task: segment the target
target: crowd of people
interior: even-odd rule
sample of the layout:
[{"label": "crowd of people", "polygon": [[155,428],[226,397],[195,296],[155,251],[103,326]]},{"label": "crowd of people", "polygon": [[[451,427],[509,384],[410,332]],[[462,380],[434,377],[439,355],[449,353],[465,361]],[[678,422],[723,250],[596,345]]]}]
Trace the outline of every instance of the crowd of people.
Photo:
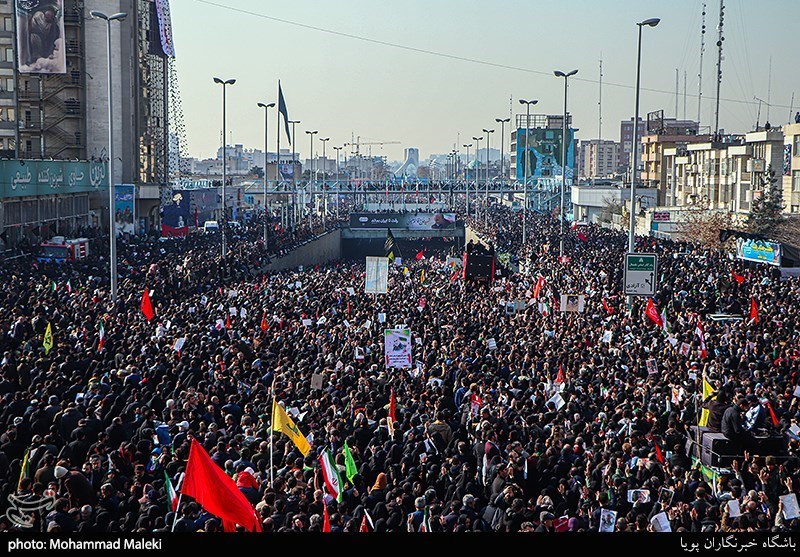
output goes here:
[{"label": "crowd of people", "polygon": [[[429,250],[418,260],[406,252],[401,265],[390,268],[387,294],[364,295],[365,262],[346,260],[275,273],[263,269],[268,255],[292,246],[271,225],[273,248],[265,248],[258,222],[230,238],[228,257],[222,258],[216,234],[177,240],[133,239],[120,245],[120,293],[116,307],[109,303],[107,258],[101,255],[59,265],[18,259],[0,268],[0,331],[0,432],[0,529],[20,529],[13,501],[31,502],[52,496],[53,504],[30,513],[31,528],[51,532],[221,532],[222,522],[187,497],[174,512],[165,478],[179,489],[192,440],[197,440],[252,504],[266,532],[320,532],[326,510],[332,531],[357,532],[367,516],[370,530],[391,532],[546,531],[761,531],[797,529],[787,496],[800,490],[799,406],[794,391],[800,377],[800,281],[782,280],[775,267],[744,264],[725,253],[688,244],[639,237],[638,250],[659,255],[659,289],[652,302],[670,326],[658,326],[645,316],[645,300],[636,300],[629,312],[621,292],[624,234],[593,226],[564,229],[565,260],[558,257],[559,223],[549,215],[527,214],[527,245],[522,245],[522,214],[499,206],[467,223],[481,237],[520,260],[520,270],[487,286],[465,281],[445,260],[446,253]],[[705,405],[712,420],[784,438],[781,451],[766,456],[743,447],[726,472],[699,466],[685,447]],[[409,328],[414,339],[411,369],[385,368],[383,330],[399,325]],[[273,397],[293,418],[312,448],[305,456],[286,435],[269,433]],[[330,449],[345,484],[340,502],[327,491],[317,456]],[[560,295],[583,295],[582,311],[559,312]],[[139,309],[144,288],[149,292],[156,317],[149,322]],[[358,473],[345,474],[344,442],[353,454]],[[744,320],[712,320],[712,314],[744,314]],[[759,302],[758,320],[746,318],[753,299]],[[388,423],[392,393],[396,406],[396,422]],[[714,389],[715,400],[702,393],[704,379]],[[54,342],[47,350],[48,325]]]}]

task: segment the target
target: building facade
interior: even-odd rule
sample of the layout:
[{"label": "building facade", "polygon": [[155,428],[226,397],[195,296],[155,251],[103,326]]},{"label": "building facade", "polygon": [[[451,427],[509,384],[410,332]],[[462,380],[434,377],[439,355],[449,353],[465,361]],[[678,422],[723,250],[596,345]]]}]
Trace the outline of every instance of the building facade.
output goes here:
[{"label": "building facade", "polygon": [[609,178],[617,174],[619,167],[620,143],[611,140],[597,139],[580,141],[578,166],[579,170],[579,178],[583,179],[604,178]]},{"label": "building facade", "polygon": [[800,213],[800,123],[786,125],[783,129],[784,133],[783,160],[781,167],[782,172],[778,174],[782,180],[784,204],[788,213],[795,214]]}]

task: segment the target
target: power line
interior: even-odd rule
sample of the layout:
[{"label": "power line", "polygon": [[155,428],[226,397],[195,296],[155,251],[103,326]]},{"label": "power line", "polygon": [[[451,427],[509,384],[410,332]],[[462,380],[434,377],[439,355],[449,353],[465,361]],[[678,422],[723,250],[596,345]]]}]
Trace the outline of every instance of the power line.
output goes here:
[{"label": "power line", "polygon": [[[192,1],[243,14],[293,26],[316,31],[332,35],[361,41],[423,54],[503,69],[551,77],[552,72],[504,64],[435,51],[353,34],[276,17],[240,8],[229,6],[208,0],[194,0]],[[720,98],[720,101],[750,105],[756,105],[754,101],[748,100]],[[641,87],[641,91],[671,95],[675,92],[658,89]],[[633,85],[604,81],[604,85],[627,89],[633,89]],[[587,78],[575,78],[575,80],[590,83],[597,84],[598,80]],[[788,105],[772,105],[776,107],[789,108]],[[689,95],[696,98],[698,95]]]}]

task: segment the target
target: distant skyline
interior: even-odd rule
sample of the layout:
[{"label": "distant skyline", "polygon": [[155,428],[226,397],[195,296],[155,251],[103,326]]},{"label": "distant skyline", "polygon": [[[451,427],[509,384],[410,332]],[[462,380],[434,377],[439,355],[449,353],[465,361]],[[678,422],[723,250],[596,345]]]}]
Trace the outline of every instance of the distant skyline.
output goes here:
[{"label": "distant skyline", "polygon": [[[580,140],[598,137],[599,59],[603,58],[603,138],[619,140],[619,121],[633,117],[637,35],[636,22],[651,17],[662,18],[659,27],[644,29],[641,114],[661,108],[668,118],[675,115],[675,68],[679,68],[679,119],[684,113],[684,70],[687,76],[686,118],[696,119],[702,0],[688,0],[666,3],[656,0],[568,0],[558,3],[517,0],[440,2],[343,0],[333,3],[305,0],[288,3],[271,0],[172,0],[172,21],[189,154],[203,159],[214,155],[221,142],[221,88],[212,82],[212,76],[238,79],[228,90],[228,141],[263,150],[263,111],[256,102],[276,102],[278,77],[282,84],[290,118],[299,120],[297,152],[307,159],[310,144],[305,129],[319,130],[322,137],[331,137],[329,147],[351,141],[351,133],[365,141],[400,141],[400,145],[373,146],[373,153],[401,161],[404,147],[419,147],[421,159],[468,143],[485,128],[495,128],[490,147],[500,149],[498,119],[525,113],[517,98],[539,99],[531,113],[561,114],[563,110],[563,80],[552,76],[553,69],[580,71],[569,83],[569,108]],[[795,0],[726,0],[720,126],[729,132],[751,132],[757,120],[758,98],[771,100],[771,109],[762,104],[760,120],[778,126],[788,122],[792,94],[796,93],[792,115],[800,105],[800,80],[796,79],[797,60],[792,57],[800,4]],[[713,125],[719,0],[708,0],[707,6],[701,126]],[[389,46],[269,19],[259,15],[406,47]],[[276,112],[270,109],[269,151],[276,149]],[[505,148],[508,152],[510,129],[506,126]],[[421,51],[463,58],[458,60]]]}]

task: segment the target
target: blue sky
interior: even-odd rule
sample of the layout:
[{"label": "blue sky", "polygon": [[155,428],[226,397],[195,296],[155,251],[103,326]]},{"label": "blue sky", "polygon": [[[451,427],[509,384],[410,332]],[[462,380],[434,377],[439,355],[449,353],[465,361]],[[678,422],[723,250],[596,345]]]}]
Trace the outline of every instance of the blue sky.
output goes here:
[{"label": "blue sky", "polygon": [[[301,119],[297,132],[313,129],[330,138],[329,147],[350,141],[351,133],[374,141],[396,140],[402,143],[372,150],[400,160],[403,147],[418,146],[422,157],[459,147],[484,127],[496,127],[495,118],[521,113],[517,98],[538,98],[537,112],[560,114],[563,109],[563,81],[552,76],[553,69],[580,71],[570,82],[569,104],[580,139],[598,136],[598,60],[603,57],[603,138],[619,139],[619,120],[633,116],[637,34],[635,22],[651,17],[661,17],[661,25],[644,30],[642,87],[665,92],[642,92],[641,113],[664,108],[666,116],[675,116],[675,68],[679,68],[679,114],[682,118],[684,70],[688,76],[686,117],[696,118],[702,0],[609,0],[495,0],[487,3],[474,0],[339,0],[335,1],[209,0],[228,9],[197,0],[171,0],[172,18],[189,151],[193,156],[212,156],[220,144],[221,92],[211,76],[238,79],[228,94],[228,138],[250,147],[263,147],[263,111],[255,103],[276,101],[278,77],[282,83],[291,119]],[[795,111],[800,104],[796,35],[800,19],[800,0],[726,0],[722,99],[720,125],[733,133],[752,130],[759,110],[754,95],[767,100],[770,56],[772,65],[770,122],[775,126],[788,121],[791,96],[795,92]],[[718,0],[707,1],[706,51],[703,64],[703,125],[713,124]],[[391,43],[518,68],[512,69],[447,58],[357,40],[242,13],[232,8]],[[274,111],[270,115],[270,150],[275,148]],[[303,133],[297,148],[306,157],[310,145]],[[499,133],[494,133],[491,146],[499,147]],[[765,120],[768,108],[762,105],[761,122]]]}]

